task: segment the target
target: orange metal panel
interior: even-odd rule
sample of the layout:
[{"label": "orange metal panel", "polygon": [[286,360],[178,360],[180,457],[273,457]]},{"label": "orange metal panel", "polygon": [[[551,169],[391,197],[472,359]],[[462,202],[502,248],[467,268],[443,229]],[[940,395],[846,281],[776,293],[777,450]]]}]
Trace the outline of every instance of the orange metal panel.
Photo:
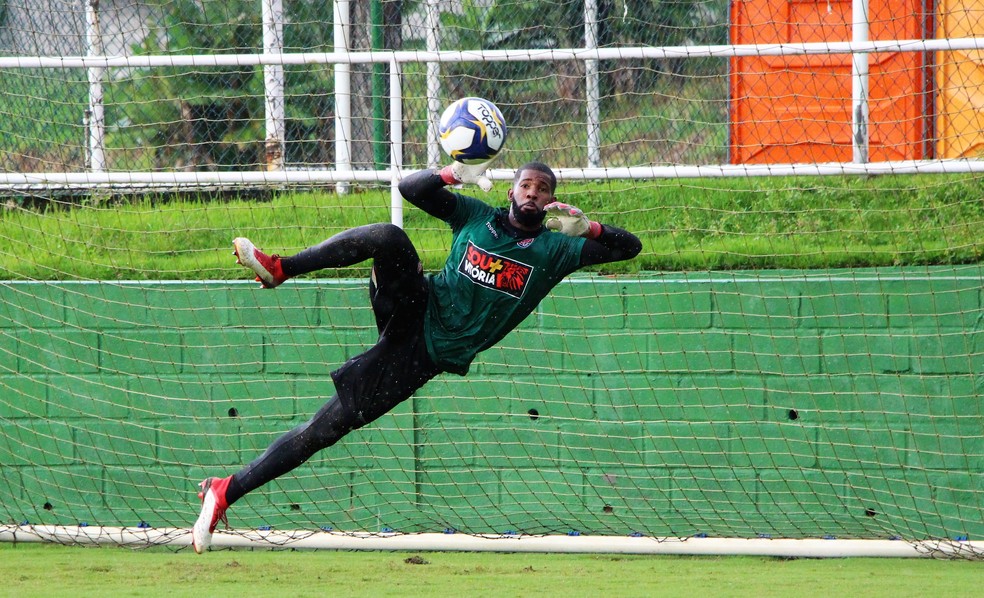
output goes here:
[{"label": "orange metal panel", "polygon": [[[937,53],[936,81],[938,92],[936,103],[937,115],[937,155],[942,158],[979,158],[984,156],[984,52],[977,50],[964,51],[949,51]],[[941,39],[952,37],[984,37],[984,0],[940,0],[937,37]]]},{"label": "orange metal panel", "polygon": [[[850,54],[818,56],[738,57],[731,60],[731,161],[735,163],[808,163],[852,160],[852,99],[851,58]],[[926,158],[927,130],[926,107],[929,82],[923,53],[875,53],[869,56],[869,156],[872,161]],[[732,0],[731,36],[734,44],[851,41],[851,0]],[[870,0],[870,38],[874,40],[924,38],[926,30],[924,0]]]}]

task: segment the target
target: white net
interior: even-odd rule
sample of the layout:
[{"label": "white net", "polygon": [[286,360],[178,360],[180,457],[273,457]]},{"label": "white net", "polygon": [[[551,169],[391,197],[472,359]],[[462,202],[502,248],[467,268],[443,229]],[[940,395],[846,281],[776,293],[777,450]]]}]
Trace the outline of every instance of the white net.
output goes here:
[{"label": "white net", "polygon": [[[641,236],[645,252],[629,265],[573,276],[499,346],[481,355],[468,378],[440,377],[390,414],[236,505],[229,515],[239,537],[294,544],[318,534],[445,533],[696,538],[821,538],[932,541],[926,550],[974,554],[984,531],[982,352],[980,120],[976,7],[971,3],[907,6],[872,2],[862,35],[848,3],[710,2],[360,2],[254,1],[64,2],[0,1],[0,176],[7,208],[0,215],[0,517],[5,533],[79,524],[164,531],[146,540],[167,543],[183,537],[198,511],[194,485],[205,476],[236,471],[284,431],[310,417],[332,392],[329,371],[373,342],[376,331],[366,296],[367,265],[258,291],[232,263],[228,241],[244,233],[269,252],[290,254],[355,224],[402,218],[430,271],[442,264],[449,240],[444,226],[416,210],[391,211],[387,187],[403,173],[439,163],[433,119],[454,98],[474,94],[496,101],[511,128],[490,202],[500,201],[512,169],[533,158],[548,162],[561,172],[563,199]],[[336,25],[347,17],[352,55],[340,58]],[[869,172],[885,176],[798,176]]]}]

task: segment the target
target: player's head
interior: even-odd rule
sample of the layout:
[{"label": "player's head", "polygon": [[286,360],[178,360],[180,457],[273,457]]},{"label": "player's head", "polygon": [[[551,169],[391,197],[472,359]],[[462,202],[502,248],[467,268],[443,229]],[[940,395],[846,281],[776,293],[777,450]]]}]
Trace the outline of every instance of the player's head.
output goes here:
[{"label": "player's head", "polygon": [[521,228],[531,230],[538,228],[542,223],[545,217],[544,206],[556,200],[554,195],[557,184],[556,176],[550,167],[540,162],[529,162],[520,167],[516,172],[512,186],[507,193],[510,203],[510,221]]},{"label": "player's head", "polygon": [[557,179],[554,172],[547,164],[536,161],[531,161],[520,167],[516,172],[513,183],[517,183],[523,175],[525,171],[530,170],[538,172],[546,176],[549,182],[551,195],[556,191],[557,183]]}]

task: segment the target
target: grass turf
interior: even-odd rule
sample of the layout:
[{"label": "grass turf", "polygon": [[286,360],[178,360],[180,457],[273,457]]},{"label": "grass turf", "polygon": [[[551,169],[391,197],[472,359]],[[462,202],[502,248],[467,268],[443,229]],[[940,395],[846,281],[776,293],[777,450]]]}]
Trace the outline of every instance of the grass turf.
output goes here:
[{"label": "grass turf", "polygon": [[199,556],[189,550],[101,548],[0,543],[0,596],[36,597],[71,596],[253,596],[370,596],[375,597],[520,596],[553,597],[734,596],[824,598],[834,596],[897,597],[935,595],[974,595],[979,589],[982,564],[977,562],[922,559],[783,559],[760,557],[694,557],[574,554],[287,551],[218,551]]}]

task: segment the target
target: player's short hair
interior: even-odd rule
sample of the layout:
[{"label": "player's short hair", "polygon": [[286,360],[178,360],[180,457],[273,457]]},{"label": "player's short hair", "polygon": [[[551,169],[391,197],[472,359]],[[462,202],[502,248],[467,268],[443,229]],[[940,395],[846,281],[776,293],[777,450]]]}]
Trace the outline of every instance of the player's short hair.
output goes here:
[{"label": "player's short hair", "polygon": [[519,178],[524,170],[534,170],[543,173],[549,178],[551,193],[556,192],[557,180],[555,174],[549,166],[541,162],[536,161],[532,161],[523,165],[517,169],[514,178],[514,183],[519,181]]}]

